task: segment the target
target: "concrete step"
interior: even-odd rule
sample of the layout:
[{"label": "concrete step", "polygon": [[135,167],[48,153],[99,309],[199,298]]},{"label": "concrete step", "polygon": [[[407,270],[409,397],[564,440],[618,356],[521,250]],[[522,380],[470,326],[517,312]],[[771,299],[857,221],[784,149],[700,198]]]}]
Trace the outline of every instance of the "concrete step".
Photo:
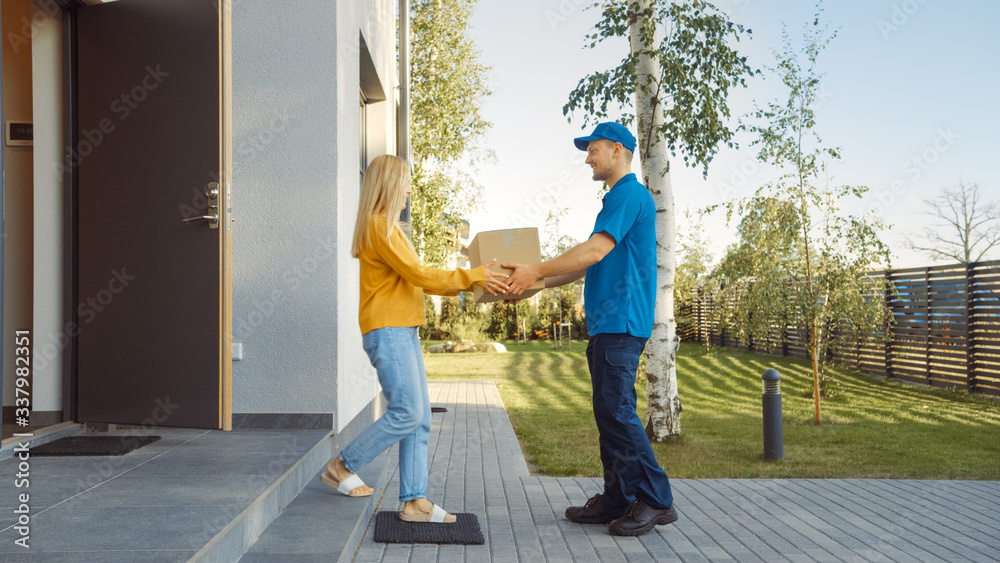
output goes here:
[{"label": "concrete step", "polygon": [[326,562],[335,561],[350,562],[366,534],[374,509],[378,504],[396,467],[395,447],[379,456],[357,473],[364,482],[376,490],[371,497],[354,498],[346,497],[320,482],[318,472],[305,488],[271,524],[239,561],[239,563],[269,563],[281,560],[294,560],[298,563]]},{"label": "concrete step", "polygon": [[[26,464],[30,487],[18,486],[15,478],[0,480],[0,506],[8,516],[0,517],[0,561],[92,562],[236,562],[254,543],[260,535],[315,477],[332,455],[333,435],[329,430],[236,430],[229,432],[174,428],[151,428],[108,432],[117,435],[159,435],[162,439],[122,456],[42,457],[28,455],[26,461],[16,457],[0,460],[0,474],[14,476]],[[28,494],[27,526],[19,526],[17,509],[21,494]],[[14,542],[27,534],[30,552]],[[80,431],[67,426],[67,432]]]},{"label": "concrete step", "polygon": [[8,459],[14,455],[14,451],[18,446],[19,442],[23,442],[27,438],[33,446],[37,446],[65,437],[78,435],[84,431],[84,427],[82,424],[70,422],[63,422],[58,424],[39,429],[26,432],[31,434],[29,438],[15,436],[3,439],[2,444],[0,444],[0,460]]},{"label": "concrete step", "polygon": [[332,456],[330,443],[333,436],[332,431],[312,448],[255,499],[190,559],[189,563],[204,562],[231,562],[235,563],[279,517],[282,513],[304,490],[310,482],[318,482],[319,473]]}]

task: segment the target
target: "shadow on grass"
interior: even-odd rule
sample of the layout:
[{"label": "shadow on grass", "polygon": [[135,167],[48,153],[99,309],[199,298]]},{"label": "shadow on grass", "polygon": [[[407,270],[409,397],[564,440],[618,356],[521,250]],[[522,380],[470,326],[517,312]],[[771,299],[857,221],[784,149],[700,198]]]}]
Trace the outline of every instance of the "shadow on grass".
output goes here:
[{"label": "shadow on grass", "polygon": [[[678,382],[682,404],[683,439],[653,445],[658,458],[671,477],[816,477],[901,477],[932,479],[1000,479],[1000,440],[1000,404],[943,390],[927,389],[869,377],[847,368],[828,368],[829,377],[837,383],[839,395],[823,402],[823,425],[813,425],[812,376],[808,361],[720,349],[707,353],[698,346],[683,344],[678,357]],[[496,381],[526,456],[542,473],[557,476],[575,475],[598,476],[601,471],[597,435],[591,407],[591,386],[584,350],[556,350],[546,343],[530,343],[524,346],[510,346],[511,352],[473,366],[474,359],[440,360],[427,368],[431,377],[453,378],[455,370]],[[761,373],[771,367],[782,374],[785,448],[785,463],[762,462]],[[637,385],[640,416],[645,410],[645,380]]]}]

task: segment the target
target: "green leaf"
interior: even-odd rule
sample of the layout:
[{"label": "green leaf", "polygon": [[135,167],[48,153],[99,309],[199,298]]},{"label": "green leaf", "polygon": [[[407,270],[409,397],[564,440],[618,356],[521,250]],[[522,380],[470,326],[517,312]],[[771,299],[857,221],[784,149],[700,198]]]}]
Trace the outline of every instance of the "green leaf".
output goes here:
[{"label": "green leaf", "polygon": [[465,31],[477,0],[410,0],[412,44],[411,69],[411,136],[413,168],[411,204],[412,242],[427,265],[444,266],[448,254],[445,223],[459,221],[471,210],[468,203],[478,201],[476,194],[483,188],[462,171],[465,160],[490,160],[490,153],[479,149],[478,145],[492,124],[482,118],[480,111],[483,99],[492,94],[488,86],[489,67],[479,61],[480,52]]}]

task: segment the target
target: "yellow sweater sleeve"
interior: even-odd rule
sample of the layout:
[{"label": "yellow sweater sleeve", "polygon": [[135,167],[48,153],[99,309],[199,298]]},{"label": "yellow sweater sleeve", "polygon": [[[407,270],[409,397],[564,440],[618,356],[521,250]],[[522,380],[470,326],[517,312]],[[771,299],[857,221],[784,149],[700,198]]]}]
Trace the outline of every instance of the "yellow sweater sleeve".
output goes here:
[{"label": "yellow sweater sleeve", "polygon": [[[457,296],[462,292],[458,290],[452,291],[439,291],[424,289],[424,293],[428,295],[447,296]],[[471,291],[471,289],[467,289],[466,291]]]},{"label": "yellow sweater sleeve", "polygon": [[385,239],[384,225],[383,221],[372,221],[376,226],[374,234],[373,246],[381,259],[409,283],[426,291],[441,293],[459,291],[471,291],[473,284],[483,286],[486,278],[483,265],[473,269],[457,268],[453,270],[442,270],[421,265],[418,257],[400,230],[395,229],[389,241]]}]

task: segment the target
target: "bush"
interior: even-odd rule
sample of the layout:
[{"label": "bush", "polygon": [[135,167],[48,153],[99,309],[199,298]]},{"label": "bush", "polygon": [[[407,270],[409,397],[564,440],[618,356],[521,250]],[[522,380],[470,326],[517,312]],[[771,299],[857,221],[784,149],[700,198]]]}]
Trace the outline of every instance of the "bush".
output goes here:
[{"label": "bush", "polygon": [[448,322],[459,313],[459,305],[457,297],[441,297],[441,312],[440,317],[438,320],[438,326],[439,328]]},{"label": "bush", "polygon": [[512,339],[512,331],[514,323],[513,319],[514,315],[513,308],[504,304],[495,303],[490,308],[487,325],[485,330],[487,335],[494,340],[501,340]]},{"label": "bush", "polygon": [[424,295],[424,306],[425,324],[417,329],[420,340],[439,339],[438,330],[438,323],[437,316],[432,298],[428,295]]},{"label": "bush", "polygon": [[[490,305],[485,314],[486,323],[484,329],[485,335],[494,340],[518,340],[523,325],[529,340],[553,340],[553,323],[571,322],[571,339],[578,341],[585,341],[589,339],[588,326],[583,305],[576,303],[574,286],[565,286],[558,289],[549,289],[537,295],[537,306],[533,305],[533,298],[521,300],[514,305],[507,305],[498,302]],[[453,311],[459,308],[457,302],[452,307]],[[563,338],[569,338],[564,329]],[[446,309],[443,307],[442,319]]]},{"label": "bush", "polygon": [[488,319],[485,316],[462,313],[441,324],[441,330],[442,336],[452,340],[470,340],[476,343],[480,343],[487,340],[486,329]]},{"label": "bush", "polygon": [[436,325],[438,339],[460,340],[465,339],[479,343],[487,340],[486,331],[489,319],[472,298],[471,294],[463,294],[462,298],[448,297],[442,298],[442,314]]},{"label": "bush", "polygon": [[588,327],[585,314],[583,312],[581,306],[581,313],[575,315],[575,319],[573,323],[573,339],[585,341],[589,339]]},{"label": "bush", "polygon": [[537,321],[537,317],[534,313],[529,300],[522,300],[514,304],[507,305],[502,303],[494,303],[489,313],[489,321],[486,330],[487,335],[494,340],[515,340],[519,338],[522,326],[530,333],[532,328]]}]

